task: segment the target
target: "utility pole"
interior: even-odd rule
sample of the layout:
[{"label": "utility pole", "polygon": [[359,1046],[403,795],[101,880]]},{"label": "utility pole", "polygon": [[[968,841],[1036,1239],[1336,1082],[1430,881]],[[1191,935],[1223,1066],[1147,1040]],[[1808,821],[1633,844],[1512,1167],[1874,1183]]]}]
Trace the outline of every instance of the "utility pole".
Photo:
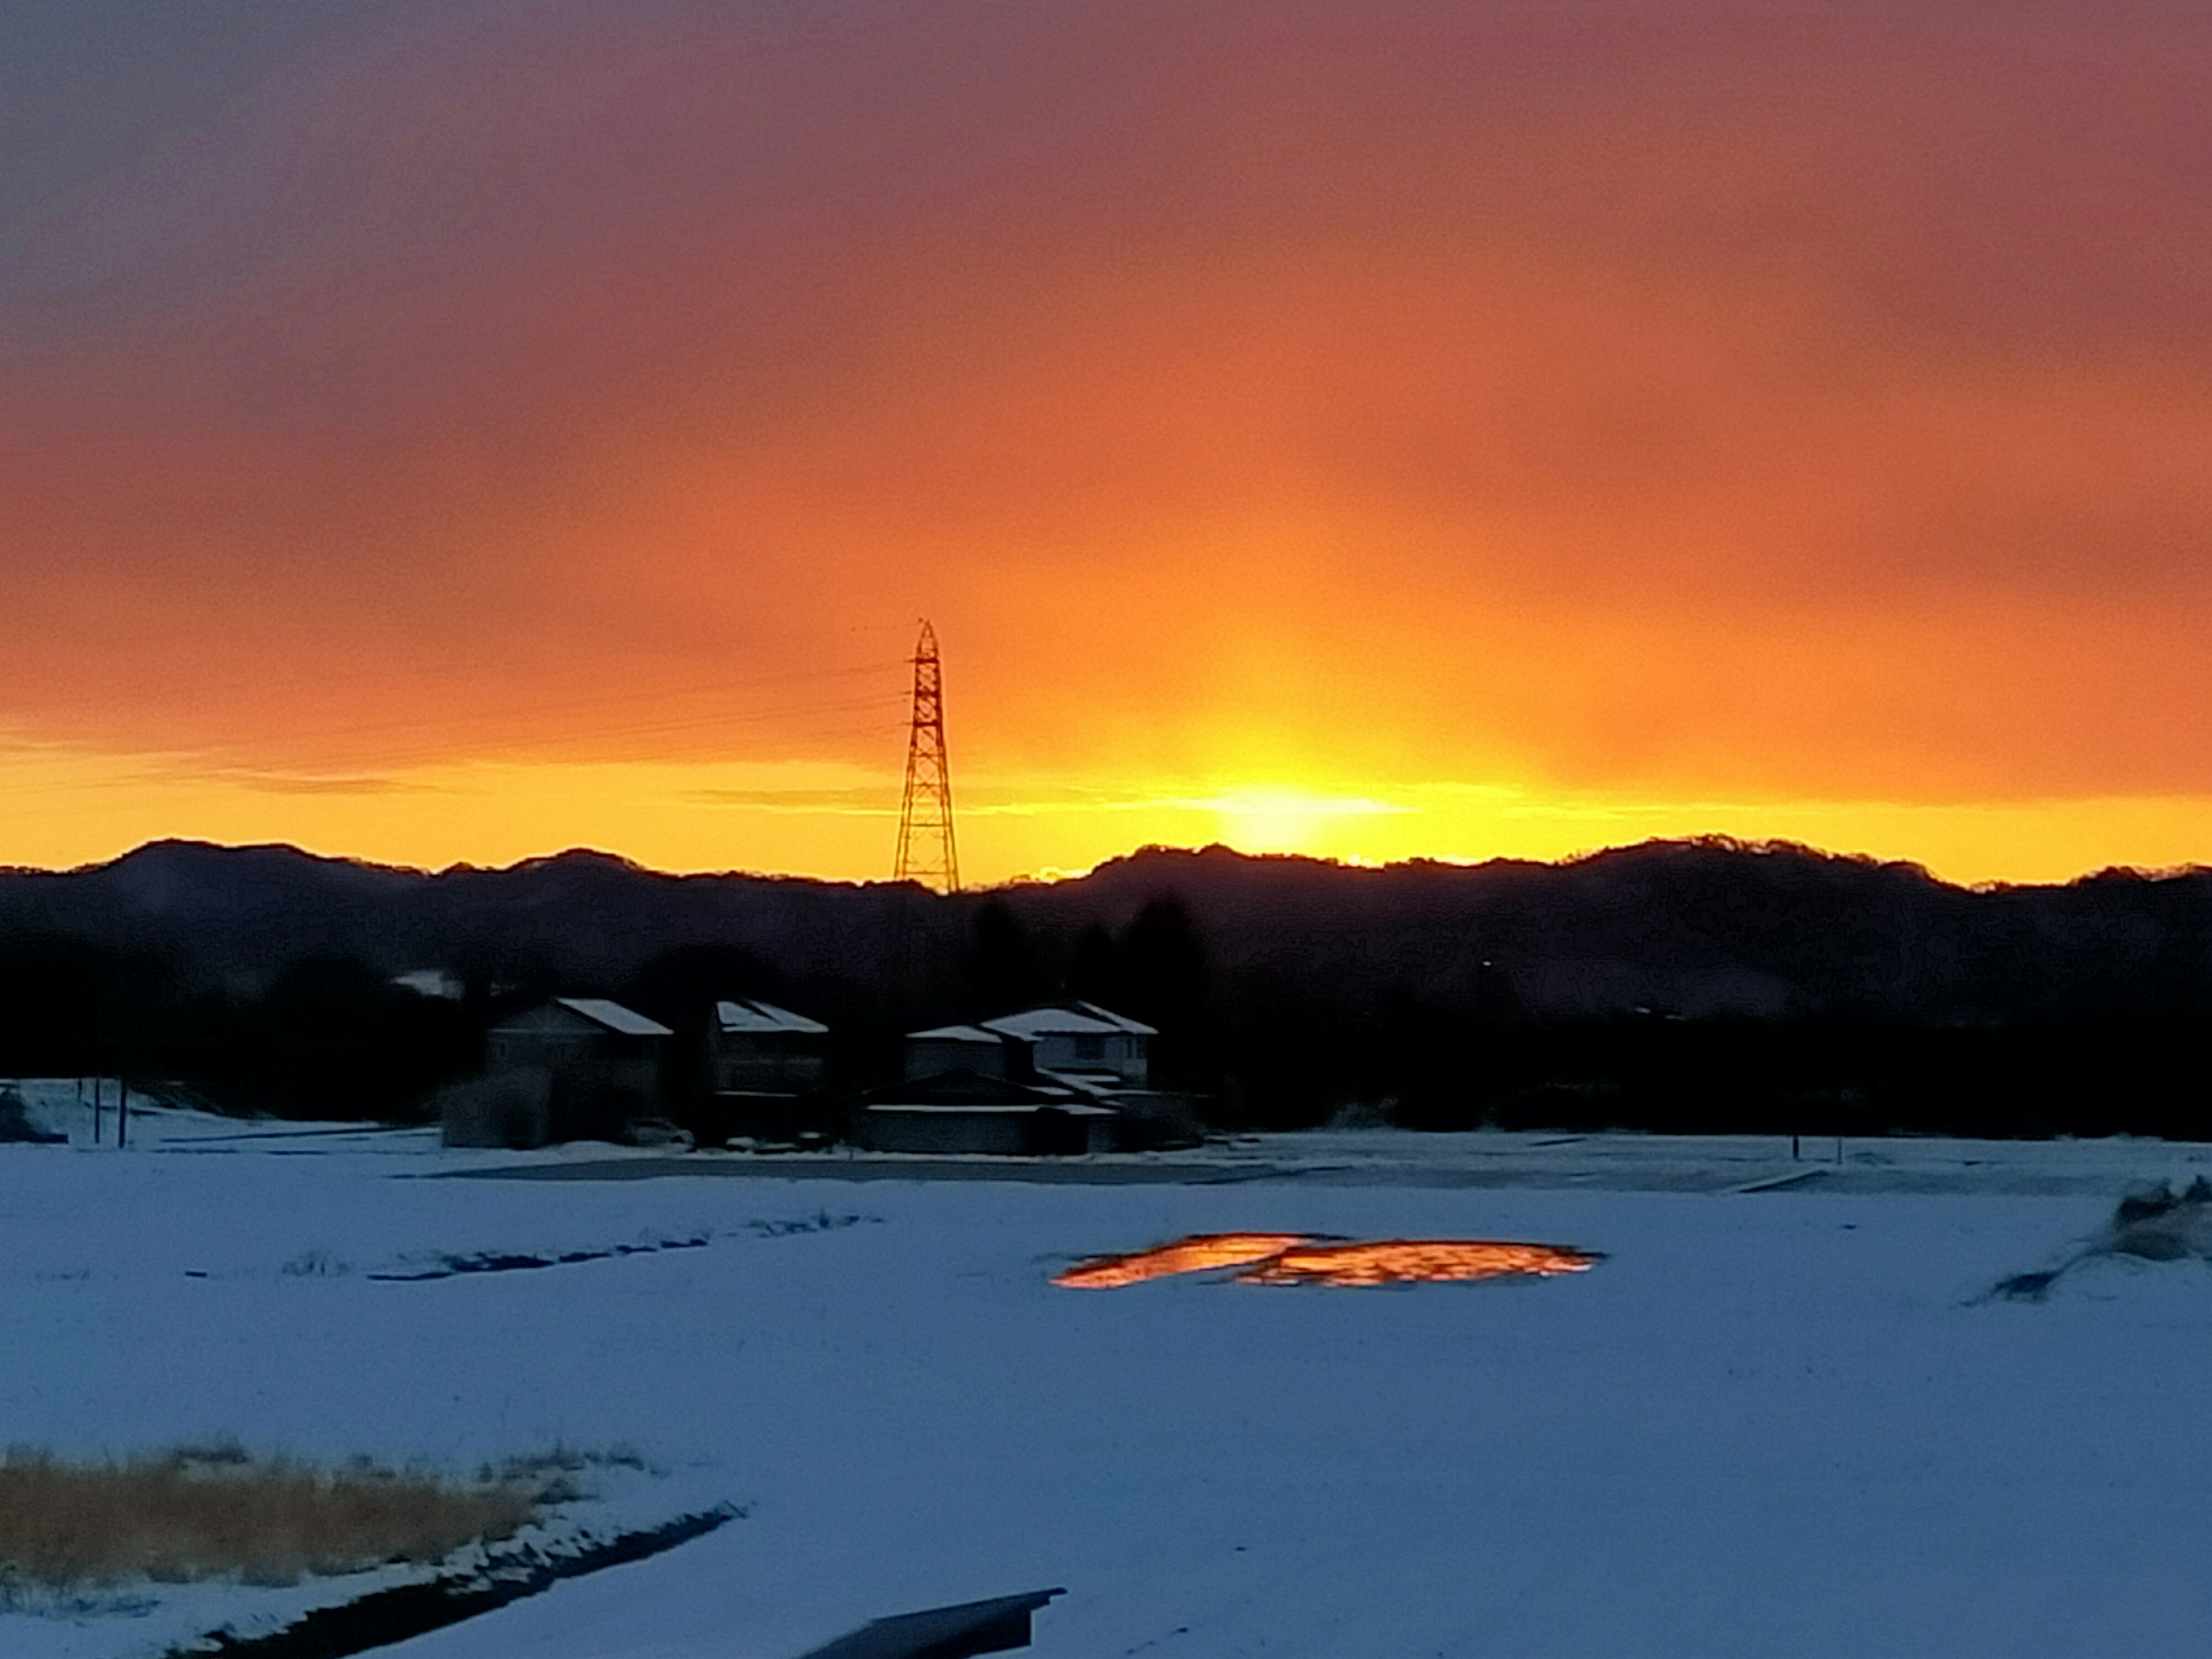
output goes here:
[{"label": "utility pole", "polygon": [[956,893],[960,890],[954,833],[949,766],[945,745],[940,659],[933,628],[924,619],[914,658],[913,701],[909,741],[893,878],[938,885],[943,892]]}]

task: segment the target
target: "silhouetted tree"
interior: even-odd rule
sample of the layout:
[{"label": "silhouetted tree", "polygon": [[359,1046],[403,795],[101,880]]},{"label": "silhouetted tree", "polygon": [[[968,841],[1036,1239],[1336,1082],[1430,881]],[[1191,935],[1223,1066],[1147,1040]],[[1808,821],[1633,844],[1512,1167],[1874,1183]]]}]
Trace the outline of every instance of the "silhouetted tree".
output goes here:
[{"label": "silhouetted tree", "polygon": [[757,954],[739,945],[707,943],[681,945],[662,951],[646,963],[623,987],[623,999],[639,1010],[675,1028],[696,1020],[714,1000],[735,998],[758,998],[775,1001],[785,994],[782,975]]},{"label": "silhouetted tree", "polygon": [[533,1005],[560,991],[566,979],[557,951],[543,943],[477,939],[464,942],[453,954],[452,966],[464,985],[465,999],[473,1006],[502,1013]]},{"label": "silhouetted tree", "polygon": [[281,1115],[386,1119],[408,1116],[440,1083],[470,1070],[477,1058],[480,1033],[461,1005],[399,988],[366,960],[342,952],[319,951],[296,957],[278,971],[260,1000],[234,1012],[232,1039],[214,1058],[222,1077],[261,1107]]},{"label": "silhouetted tree", "polygon": [[985,1016],[995,1015],[1037,1000],[1046,986],[1029,934],[1021,921],[1004,902],[994,900],[982,906],[975,914],[965,972],[973,1002]]},{"label": "silhouetted tree", "polygon": [[1203,1016],[1209,971],[1205,950],[1182,900],[1170,895],[1147,902],[1123,931],[1115,953],[1120,969],[1121,994],[1127,1006],[1122,1010],[1165,1031],[1188,1030]]},{"label": "silhouetted tree", "polygon": [[1118,974],[1114,1007],[1155,1026],[1159,1034],[1152,1048],[1152,1080],[1160,1086],[1215,1093],[1221,1085],[1220,1043],[1207,1009],[1208,968],[1206,950],[1181,899],[1170,896],[1147,902],[1123,931],[1114,951]]},{"label": "silhouetted tree", "polygon": [[1110,1006],[1122,1000],[1122,987],[1118,955],[1112,936],[1103,926],[1094,922],[1085,927],[1075,939],[1066,982],[1070,997]]},{"label": "silhouetted tree", "polygon": [[159,1046],[171,1022],[165,1017],[174,1000],[177,977],[170,963],[155,952],[110,949],[64,934],[37,933],[0,937],[0,1054],[8,1073],[17,1075],[113,1073],[136,1069],[143,1054]]}]

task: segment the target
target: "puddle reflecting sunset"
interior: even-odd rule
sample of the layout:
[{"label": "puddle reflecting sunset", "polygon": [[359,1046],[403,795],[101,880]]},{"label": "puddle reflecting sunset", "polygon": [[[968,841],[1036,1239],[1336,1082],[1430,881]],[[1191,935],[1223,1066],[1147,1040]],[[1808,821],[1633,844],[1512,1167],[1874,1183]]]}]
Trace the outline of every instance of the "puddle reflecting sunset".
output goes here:
[{"label": "puddle reflecting sunset", "polygon": [[1090,1258],[1055,1276],[1052,1283],[1066,1288],[1112,1288],[1175,1275],[1235,1269],[1233,1282],[1264,1285],[1312,1285],[1354,1287],[1395,1284],[1461,1282],[1510,1277],[1547,1277],[1586,1271],[1604,1258],[1599,1254],[1565,1247],[1499,1241],[1437,1240],[1343,1241],[1294,1234],[1232,1233],[1195,1236],[1127,1255]]},{"label": "puddle reflecting sunset", "polygon": [[1510,1276],[1547,1276],[1586,1271],[1601,1258],[1595,1254],[1547,1245],[1484,1241],[1395,1240],[1296,1246],[1237,1275],[1237,1282],[1273,1285],[1320,1285],[1352,1286],[1405,1283],[1466,1281]]},{"label": "puddle reflecting sunset", "polygon": [[1067,1288],[1112,1288],[1168,1276],[1234,1267],[1272,1260],[1310,1240],[1310,1234],[1231,1233],[1194,1236],[1136,1253],[1087,1259],[1054,1277],[1054,1284]]}]

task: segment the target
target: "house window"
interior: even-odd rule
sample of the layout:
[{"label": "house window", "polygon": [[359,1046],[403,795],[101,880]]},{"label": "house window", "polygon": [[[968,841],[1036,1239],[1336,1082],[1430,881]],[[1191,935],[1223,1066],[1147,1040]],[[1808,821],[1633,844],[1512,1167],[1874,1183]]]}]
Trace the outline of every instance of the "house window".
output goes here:
[{"label": "house window", "polygon": [[1097,1036],[1079,1035],[1075,1040],[1076,1053],[1079,1060],[1091,1061],[1103,1060],[1104,1054],[1104,1038]]}]

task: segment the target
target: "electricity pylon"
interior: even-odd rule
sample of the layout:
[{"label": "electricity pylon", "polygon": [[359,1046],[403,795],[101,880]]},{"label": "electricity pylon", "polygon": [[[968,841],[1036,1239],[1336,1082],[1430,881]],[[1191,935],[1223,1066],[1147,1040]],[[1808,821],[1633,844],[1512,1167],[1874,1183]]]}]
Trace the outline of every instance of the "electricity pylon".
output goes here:
[{"label": "electricity pylon", "polygon": [[939,885],[945,892],[959,891],[949,769],[945,738],[941,667],[937,641],[929,622],[923,620],[915,656],[912,715],[894,878]]}]

